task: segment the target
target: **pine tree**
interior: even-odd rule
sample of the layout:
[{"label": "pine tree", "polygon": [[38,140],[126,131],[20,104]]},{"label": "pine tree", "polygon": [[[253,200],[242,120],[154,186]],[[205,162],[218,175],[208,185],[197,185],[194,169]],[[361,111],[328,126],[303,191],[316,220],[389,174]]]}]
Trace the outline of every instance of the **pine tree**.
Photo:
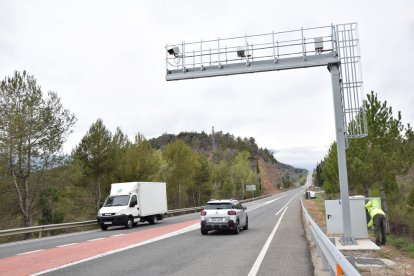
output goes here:
[{"label": "pine tree", "polygon": [[73,157],[81,163],[84,175],[90,179],[91,186],[94,187],[95,195],[95,201],[97,212],[100,208],[102,197],[102,182],[108,184],[108,179],[104,179],[104,175],[109,175],[113,170],[111,162],[113,160],[112,139],[112,134],[104,125],[102,119],[98,119],[94,124],[92,124],[85,136],[82,139],[79,145],[73,150]]},{"label": "pine tree", "polygon": [[43,93],[35,78],[25,71],[21,73],[16,71],[12,78],[8,77],[0,82],[0,153],[3,169],[11,179],[17,195],[19,209],[24,221],[24,226],[31,226],[31,219],[33,207],[37,194],[42,185],[41,176],[36,183],[32,181],[33,175],[40,176],[59,162],[59,154],[62,150],[62,146],[76,121],[75,116],[62,106],[60,99],[55,92],[48,92],[47,97],[43,98]]}]

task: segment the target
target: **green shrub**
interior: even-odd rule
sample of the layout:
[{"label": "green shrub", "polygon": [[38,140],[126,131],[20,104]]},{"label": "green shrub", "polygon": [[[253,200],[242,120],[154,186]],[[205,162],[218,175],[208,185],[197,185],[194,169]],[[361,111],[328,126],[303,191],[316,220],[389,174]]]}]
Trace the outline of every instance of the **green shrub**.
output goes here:
[{"label": "green shrub", "polygon": [[414,242],[411,240],[407,238],[403,237],[397,237],[393,235],[389,235],[387,238],[389,242],[393,244],[403,251],[407,252],[410,256],[414,258]]}]

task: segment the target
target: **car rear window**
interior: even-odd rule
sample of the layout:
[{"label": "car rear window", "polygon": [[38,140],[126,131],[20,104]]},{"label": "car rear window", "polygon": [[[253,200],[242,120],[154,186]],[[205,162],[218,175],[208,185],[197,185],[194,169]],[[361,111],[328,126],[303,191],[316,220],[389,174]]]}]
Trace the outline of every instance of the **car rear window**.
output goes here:
[{"label": "car rear window", "polygon": [[205,207],[204,209],[208,210],[211,209],[232,209],[232,207],[231,203],[208,203]]}]

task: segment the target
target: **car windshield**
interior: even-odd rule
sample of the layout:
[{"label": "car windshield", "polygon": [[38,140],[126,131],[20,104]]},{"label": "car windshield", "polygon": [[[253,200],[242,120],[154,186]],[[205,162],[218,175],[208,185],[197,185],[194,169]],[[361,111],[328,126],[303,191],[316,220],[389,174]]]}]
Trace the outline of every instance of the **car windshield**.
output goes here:
[{"label": "car windshield", "polygon": [[208,203],[205,207],[204,209],[208,210],[211,209],[232,209],[232,207],[231,203]]},{"label": "car windshield", "polygon": [[128,205],[129,201],[129,195],[122,195],[118,196],[109,196],[106,200],[103,206],[105,207],[114,206],[124,206]]}]

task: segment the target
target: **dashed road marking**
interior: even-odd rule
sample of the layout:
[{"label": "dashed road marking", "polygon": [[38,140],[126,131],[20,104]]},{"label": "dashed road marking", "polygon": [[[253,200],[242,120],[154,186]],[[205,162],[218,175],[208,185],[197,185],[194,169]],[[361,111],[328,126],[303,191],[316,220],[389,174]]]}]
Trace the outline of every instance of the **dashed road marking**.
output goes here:
[{"label": "dashed road marking", "polygon": [[106,238],[98,238],[89,240],[87,241],[93,241],[102,240]]},{"label": "dashed road marking", "polygon": [[288,195],[284,195],[282,196],[281,196],[272,200],[259,204],[255,205],[254,208],[250,208],[246,210],[248,211],[245,212],[249,212],[254,210],[260,208],[269,204],[286,196]]},{"label": "dashed road marking", "polygon": [[120,252],[147,244],[175,236],[195,230],[200,228],[200,224],[198,222],[194,224],[193,224],[182,229],[177,230],[157,237],[124,247],[96,255],[88,258],[62,265],[49,269],[39,272],[32,274],[33,276],[40,275],[60,269],[78,264],[92,260],[106,256]]},{"label": "dashed road marking", "polygon": [[70,244],[65,244],[57,246],[55,247],[61,248],[59,247],[64,247],[77,244],[79,243],[68,243]]},{"label": "dashed road marking", "polygon": [[294,195],[281,209],[274,215],[277,216],[291,201],[299,194]]},{"label": "dashed road marking", "polygon": [[17,255],[24,255],[33,253],[42,251],[45,249],[38,249],[40,250],[35,250],[22,253],[16,254]]}]

